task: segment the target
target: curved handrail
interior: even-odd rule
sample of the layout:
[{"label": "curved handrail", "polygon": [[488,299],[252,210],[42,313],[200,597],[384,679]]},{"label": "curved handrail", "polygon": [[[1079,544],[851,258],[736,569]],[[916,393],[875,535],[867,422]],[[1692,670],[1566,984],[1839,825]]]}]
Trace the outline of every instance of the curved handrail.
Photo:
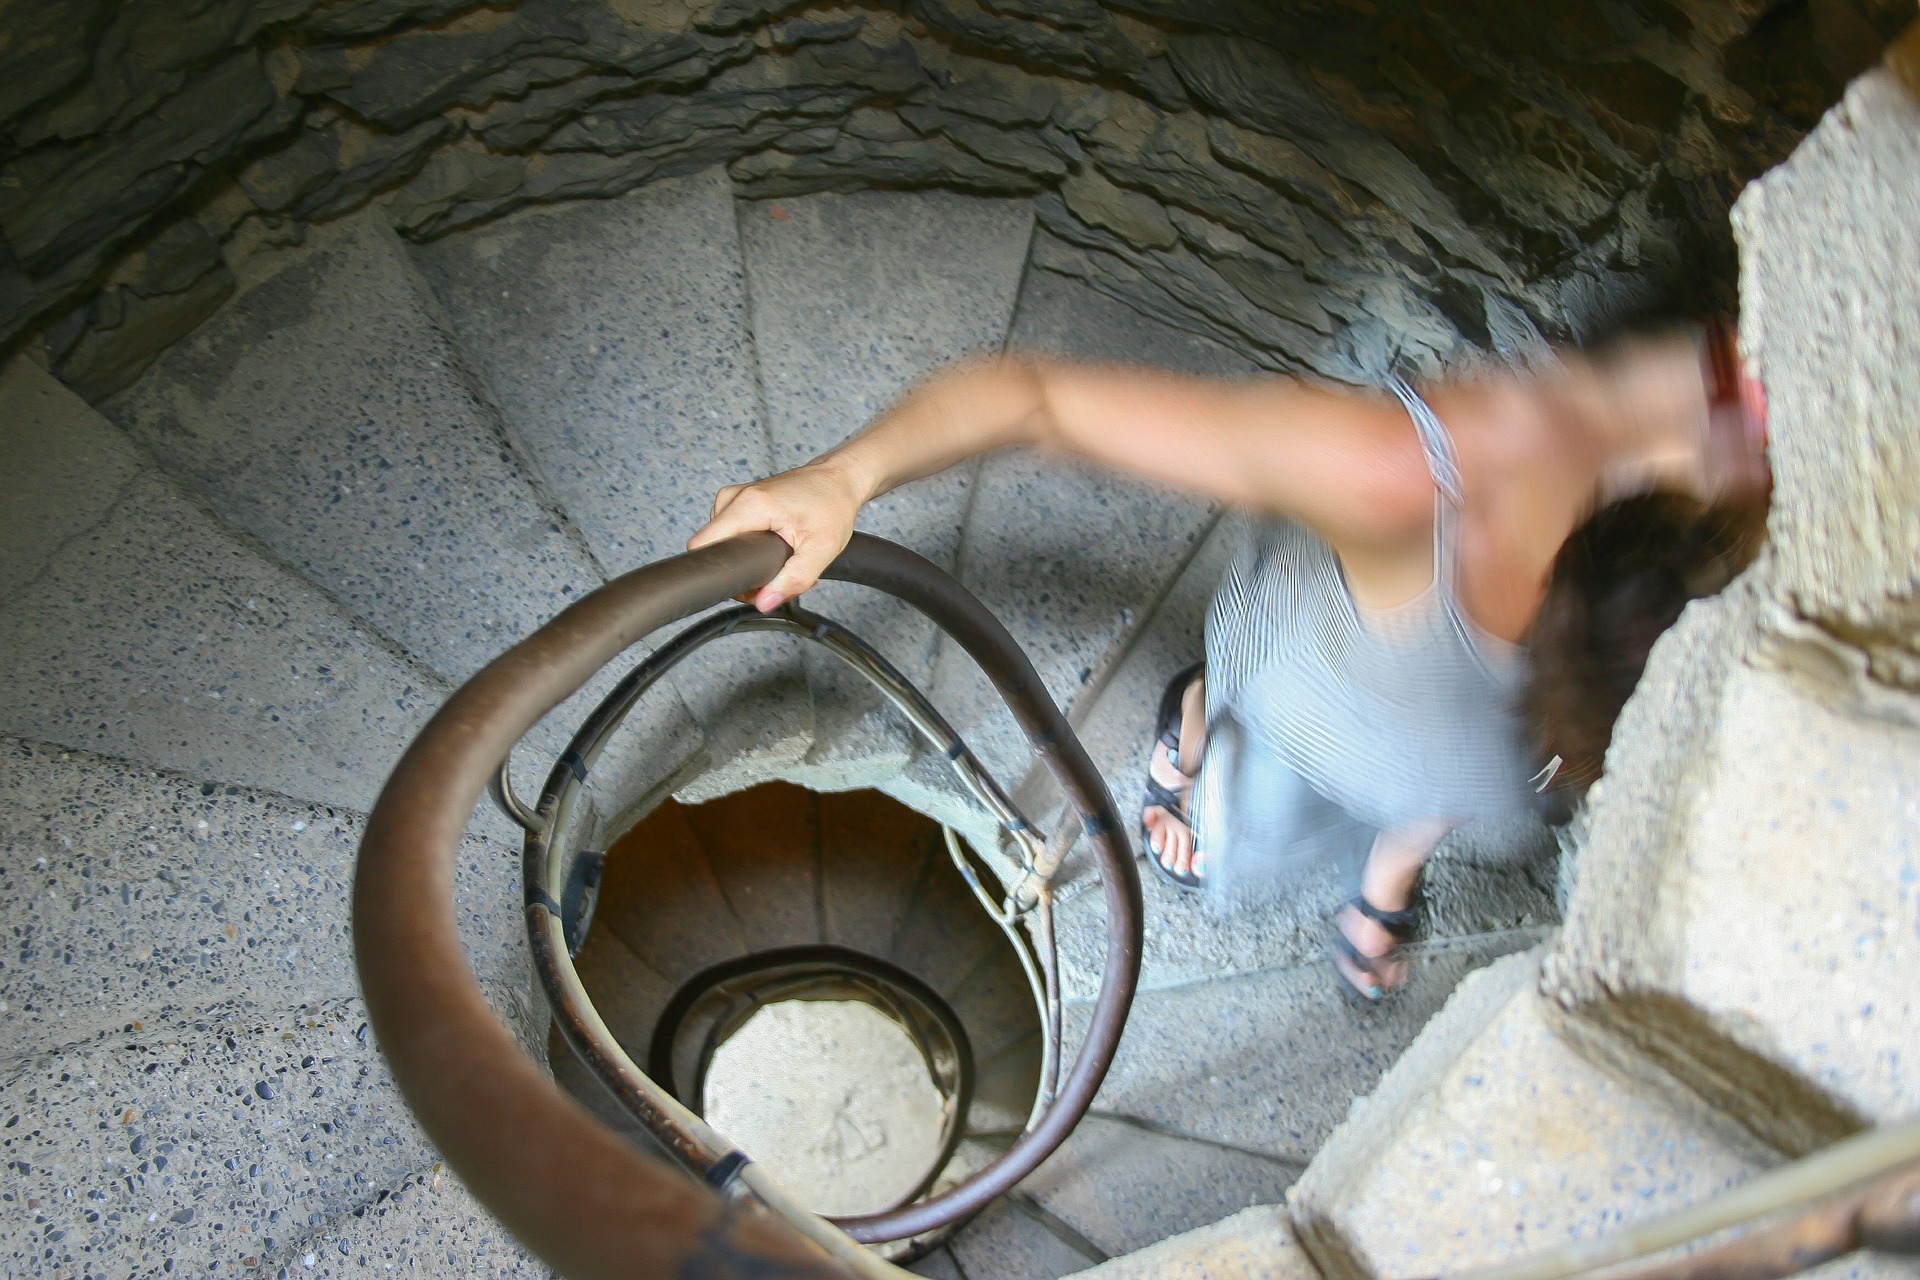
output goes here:
[{"label": "curved handrail", "polygon": [[[1006,1159],[984,1166],[939,1200],[943,1219],[930,1225],[901,1205],[869,1215],[826,1219],[865,1244],[904,1239],[957,1223],[1025,1176],[1052,1148],[1028,1153],[1042,1118],[1055,1103],[1061,1023],[1056,965],[1051,956],[1051,897],[1034,865],[1044,857],[1046,843],[932,704],[876,650],[830,620],[789,604],[767,615],[743,605],[710,613],[664,642],[617,684],[583,722],[550,772],[536,811],[538,826],[525,838],[523,866],[534,966],[563,1039],[614,1098],[687,1172],[723,1190],[744,1188],[769,1202],[781,1196],[763,1171],[637,1064],[602,1020],[571,961],[570,922],[562,916],[567,869],[567,833],[575,806],[611,736],[642,697],[703,645],[733,634],[772,632],[811,640],[869,680],[919,732],[928,748],[943,755],[969,793],[996,818],[1020,851],[1028,873],[1004,909],[992,906],[971,866],[956,858],[958,869],[1010,941],[1035,993],[1036,1012],[1044,1024],[1042,1082],[1028,1125]],[[1016,934],[1012,899],[1024,889],[1033,901],[1026,915],[1039,927],[1046,950],[1036,961]],[[1083,1052],[1099,1054],[1103,1073],[1116,1047],[1121,1023],[1116,1019],[1088,1038]],[[998,644],[1004,655],[1019,655],[1010,635]],[[819,1228],[810,1215],[796,1225],[811,1233]],[[1136,922],[1122,916],[1117,927],[1129,935]],[[1103,986],[1123,979],[1119,972],[1103,973]]]},{"label": "curved handrail", "polygon": [[[561,1273],[577,1280],[770,1268],[795,1277],[872,1273],[851,1243],[836,1263],[792,1230],[728,1201],[643,1155],[558,1090],[487,1005],[461,946],[452,907],[454,860],[472,811],[514,742],[608,662],[650,632],[766,583],[790,554],[773,534],[751,534],[644,567],[590,593],[483,669],[452,695],[409,745],[376,802],[361,844],[353,895],[355,958],[372,1026],[398,1086],[427,1134],[465,1185],[514,1235]],[[1108,970],[1117,976],[1095,1005],[1087,1043],[1112,1038],[1105,1053],[1081,1054],[1060,1093],[1080,1105],[1054,1108],[1034,1131],[1056,1147],[1098,1089],[1137,982],[1141,908],[1138,875],[1104,784],[1026,659],[984,607],[929,562],[899,547],[857,534],[826,576],[888,591],[934,618],[986,671],[1073,803],[1097,855],[1107,866]],[[940,1196],[913,1209],[942,1206]]]}]

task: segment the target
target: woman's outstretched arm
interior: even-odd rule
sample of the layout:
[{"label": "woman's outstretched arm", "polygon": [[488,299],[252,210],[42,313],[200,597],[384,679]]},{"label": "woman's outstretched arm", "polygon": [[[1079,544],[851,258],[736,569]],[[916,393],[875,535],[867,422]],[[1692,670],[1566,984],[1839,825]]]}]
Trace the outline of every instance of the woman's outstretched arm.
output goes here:
[{"label": "woman's outstretched arm", "polygon": [[1388,396],[1276,377],[1231,382],[1113,365],[1083,365],[1018,354],[956,366],[917,386],[858,435],[802,468],[720,491],[710,522],[688,542],[692,548],[750,531],[773,530],[794,548],[793,558],[754,600],[764,611],[809,589],[850,538],[859,509],[885,492],[1001,446],[1026,445],[1072,456],[1223,503],[1303,520],[1351,557],[1427,557],[1434,495],[1415,434],[1401,406]]}]

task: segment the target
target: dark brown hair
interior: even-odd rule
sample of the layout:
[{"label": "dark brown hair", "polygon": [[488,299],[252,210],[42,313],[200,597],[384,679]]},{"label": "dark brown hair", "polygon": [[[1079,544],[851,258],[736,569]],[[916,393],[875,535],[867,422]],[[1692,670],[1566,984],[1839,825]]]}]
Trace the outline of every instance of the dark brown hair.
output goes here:
[{"label": "dark brown hair", "polygon": [[1653,644],[1678,618],[1688,601],[1719,592],[1755,557],[1764,539],[1765,500],[1709,505],[1680,492],[1654,491],[1615,501],[1594,513],[1569,536],[1553,563],[1545,599],[1529,635],[1532,671],[1524,709],[1547,755],[1563,758],[1556,784],[1579,792],[1599,777],[1617,717],[1643,671]]}]

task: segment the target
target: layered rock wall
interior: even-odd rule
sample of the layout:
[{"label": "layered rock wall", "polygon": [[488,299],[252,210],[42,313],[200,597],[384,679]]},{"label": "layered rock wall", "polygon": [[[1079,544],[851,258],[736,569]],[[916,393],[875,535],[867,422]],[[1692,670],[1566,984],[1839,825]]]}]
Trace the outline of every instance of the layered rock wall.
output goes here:
[{"label": "layered rock wall", "polygon": [[427,240],[534,202],[613,195],[649,180],[725,162],[743,194],[769,197],[864,186],[938,186],[1038,196],[1038,262],[1238,349],[1262,365],[1358,380],[1479,350],[1515,351],[1660,304],[1729,305],[1734,271],[1726,214],[1741,185],[1785,154],[1909,15],[1907,0],[1578,0],[1547,6],[1452,0],[917,0],[842,6],[751,0],[209,0],[83,0],[0,10],[0,347],[43,337],[57,372],[95,399],[127,383],[162,348],[217,308],[258,250],[301,240],[307,228],[380,199],[403,235]]}]

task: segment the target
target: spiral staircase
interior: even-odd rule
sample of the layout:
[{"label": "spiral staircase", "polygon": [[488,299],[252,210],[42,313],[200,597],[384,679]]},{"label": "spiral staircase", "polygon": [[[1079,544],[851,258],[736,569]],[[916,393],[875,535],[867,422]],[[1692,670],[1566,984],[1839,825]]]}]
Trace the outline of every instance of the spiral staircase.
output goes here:
[{"label": "spiral staircase", "polygon": [[[1008,344],[1227,375],[1251,372],[1237,357],[1030,262],[1031,204],[924,190],[740,201],[718,168],[608,199],[530,210],[421,246],[401,243],[377,209],[315,230],[304,245],[260,258],[235,298],[122,394],[90,407],[24,354],[0,373],[0,499],[9,513],[0,568],[0,797],[10,954],[0,972],[6,1175],[0,1249],[8,1275],[544,1275],[442,1167],[391,1084],[352,976],[346,896],[366,812],[409,737],[451,690],[507,645],[615,574],[677,552],[718,487],[811,457],[938,364]],[[1770,1134],[1731,1099],[1713,1116],[1628,1066],[1604,1072],[1605,1043],[1576,1054],[1579,957],[1542,951],[1568,898],[1544,827],[1461,831],[1431,866],[1413,986],[1379,1008],[1352,1003],[1320,957],[1334,879],[1262,913],[1225,920],[1147,876],[1141,993],[1095,1107],[1051,1161],[912,1265],[926,1276],[1052,1278],[1107,1263],[1110,1275],[1405,1275],[1561,1240],[1688,1202],[1911,1102],[1911,1066],[1887,1066],[1874,1098],[1795,1111]],[[686,839],[648,841],[645,863],[611,861],[579,966],[638,1054],[694,979],[797,947],[832,947],[908,972],[951,1007],[981,1078],[958,1149],[1003,1142],[1037,1073],[1018,973],[925,834],[945,824],[994,866],[993,821],[870,691],[818,654],[758,635],[703,650],[644,702],[595,766],[581,821],[598,847],[676,823]],[[1200,619],[1238,528],[1200,503],[1050,460],[1002,453],[876,502],[862,524],[945,565],[990,606],[1024,647],[1130,813],[1161,682],[1198,653]],[[896,601],[831,583],[806,602],[864,637],[929,694],[1026,811],[1054,830],[1071,818],[978,669]],[[521,924],[520,831],[488,804],[474,811],[454,890],[469,961],[497,1014],[576,1096],[618,1123],[594,1084],[552,1044]],[[1105,952],[1099,876],[1081,849],[1064,864],[1056,915],[1067,1037],[1082,1036]],[[618,671],[608,671],[529,734],[515,754],[513,785],[529,796]],[[1519,1227],[1478,1201],[1520,1181],[1505,1161],[1531,1170]],[[1609,858],[1609,813],[1602,798],[1584,823],[1584,866]],[[1891,991],[1868,1042],[1913,1026],[1910,998]],[[1574,895],[1574,925],[1607,937],[1606,904]],[[1759,589],[1719,607],[1724,641]]]}]

